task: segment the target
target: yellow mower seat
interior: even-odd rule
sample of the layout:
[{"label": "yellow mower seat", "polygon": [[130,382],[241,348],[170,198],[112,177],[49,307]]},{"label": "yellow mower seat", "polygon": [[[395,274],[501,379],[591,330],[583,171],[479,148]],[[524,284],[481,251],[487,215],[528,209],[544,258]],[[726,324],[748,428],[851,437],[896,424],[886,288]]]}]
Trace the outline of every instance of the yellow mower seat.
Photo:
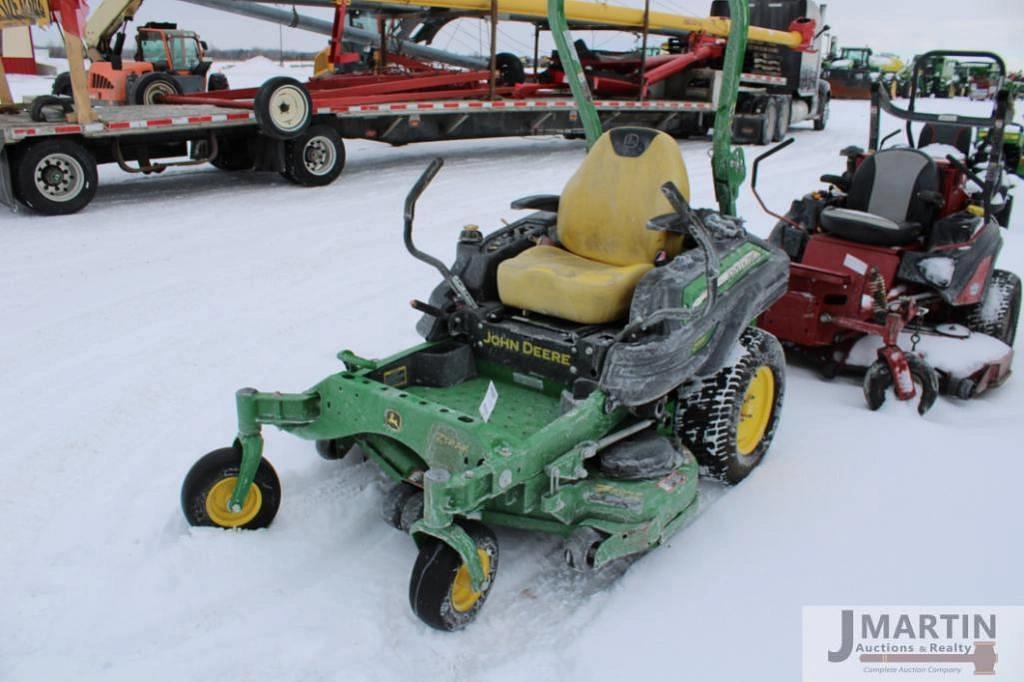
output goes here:
[{"label": "yellow mower seat", "polygon": [[560,247],[544,245],[533,247],[499,265],[497,275],[499,298],[504,305],[585,324],[603,324],[626,317],[635,288],[642,276],[652,268],[659,250],[672,259],[681,251],[682,236],[646,229],[649,218],[673,212],[659,188],[670,179],[688,199],[689,187],[685,165],[675,141],[665,133],[648,129],[623,127],[606,132],[599,138],[566,186],[559,200],[557,230]]}]

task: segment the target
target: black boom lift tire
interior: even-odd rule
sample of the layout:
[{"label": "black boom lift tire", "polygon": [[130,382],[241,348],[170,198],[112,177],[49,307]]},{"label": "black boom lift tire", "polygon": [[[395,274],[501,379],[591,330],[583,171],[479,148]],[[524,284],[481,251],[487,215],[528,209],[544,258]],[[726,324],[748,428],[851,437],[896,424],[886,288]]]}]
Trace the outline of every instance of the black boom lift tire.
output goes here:
[{"label": "black boom lift tire", "polygon": [[292,182],[301,186],[312,187],[329,185],[341,174],[346,160],[344,144],[341,137],[335,129],[327,125],[314,125],[297,137],[285,143],[285,167],[281,174]]},{"label": "black boom lift tire", "polygon": [[965,307],[958,312],[959,321],[973,331],[989,335],[1013,347],[1018,323],[1022,292],[1021,279],[1012,272],[996,269],[993,273],[981,301],[975,304]]},{"label": "black boom lift tire", "polygon": [[151,72],[140,77],[134,88],[133,99],[135,104],[142,105],[159,104],[158,99],[163,96],[181,94],[182,90],[178,82],[169,74],[158,72]]},{"label": "black boom lift tire", "polygon": [[188,523],[193,526],[210,526],[226,528],[258,529],[268,527],[276,515],[280,502],[281,488],[277,473],[265,458],[260,461],[252,486],[241,511],[233,513],[227,509],[227,503],[234,488],[242,460],[241,447],[233,446],[212,451],[197,461],[185,477],[181,491],[181,506]]},{"label": "black boom lift tire", "polygon": [[94,197],[97,186],[97,170],[95,158],[81,145],[71,139],[51,139],[33,143],[17,154],[13,160],[12,186],[15,196],[23,203],[36,212],[46,215],[65,215],[74,213],[85,207]]},{"label": "black boom lift tire", "polygon": [[460,524],[474,542],[484,567],[487,581],[481,593],[472,591],[468,569],[456,551],[438,539],[429,536],[423,540],[411,575],[409,593],[410,604],[414,612],[424,623],[437,630],[450,631],[461,629],[473,621],[482,607],[493,585],[498,566],[498,548],[497,539],[489,528],[477,522],[464,521]]},{"label": "black boom lift tire", "polygon": [[729,484],[737,484],[759,464],[770,444],[779,421],[785,386],[785,359],[781,344],[773,335],[756,328],[747,328],[740,337],[740,357],[734,364],[723,368],[706,380],[696,392],[688,396],[680,407],[676,428],[683,443],[693,452],[706,475]]},{"label": "black boom lift tire", "polygon": [[51,93],[56,96],[72,97],[73,93],[71,81],[71,77],[69,72],[62,72],[56,76],[52,86]]}]

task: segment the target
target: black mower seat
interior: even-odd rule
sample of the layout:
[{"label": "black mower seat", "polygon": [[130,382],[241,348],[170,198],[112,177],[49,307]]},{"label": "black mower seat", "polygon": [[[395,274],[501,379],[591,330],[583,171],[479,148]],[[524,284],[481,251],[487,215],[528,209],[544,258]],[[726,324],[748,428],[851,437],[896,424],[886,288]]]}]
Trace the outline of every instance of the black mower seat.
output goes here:
[{"label": "black mower seat", "polygon": [[972,127],[952,124],[929,123],[924,125],[919,135],[917,147],[922,148],[934,144],[948,145],[957,149],[965,156],[969,155],[971,147]]},{"label": "black mower seat", "polygon": [[902,148],[880,151],[864,159],[854,174],[844,207],[826,207],[821,214],[819,224],[822,230],[837,237],[871,245],[894,246],[907,244],[918,238],[933,223],[936,207],[934,201],[939,185],[938,171],[933,159],[918,150]]},{"label": "black mower seat", "polygon": [[827,208],[820,215],[820,224],[824,231],[835,236],[860,243],[883,246],[896,246],[911,243],[921,235],[922,228],[920,223],[912,222],[897,223],[884,217],[861,211],[839,208]]}]

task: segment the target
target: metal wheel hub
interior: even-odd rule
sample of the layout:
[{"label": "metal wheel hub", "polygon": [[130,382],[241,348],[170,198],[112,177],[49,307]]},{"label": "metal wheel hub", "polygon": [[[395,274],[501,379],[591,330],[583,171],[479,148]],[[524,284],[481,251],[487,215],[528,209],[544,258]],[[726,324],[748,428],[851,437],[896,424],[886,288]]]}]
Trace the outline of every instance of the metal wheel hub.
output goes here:
[{"label": "metal wheel hub", "polygon": [[310,173],[317,176],[327,175],[335,165],[337,153],[334,144],[327,138],[323,136],[317,136],[309,140],[304,147],[302,156],[305,169]]},{"label": "metal wheel hub", "polygon": [[34,175],[36,189],[45,197],[53,201],[62,202],[74,199],[82,190],[85,184],[84,170],[79,162],[69,155],[59,153],[46,156],[37,164]]},{"label": "metal wheel hub", "polygon": [[281,131],[291,131],[300,129],[306,120],[308,112],[307,102],[301,90],[294,86],[286,85],[275,90],[271,96],[269,104],[269,110],[274,123]]}]

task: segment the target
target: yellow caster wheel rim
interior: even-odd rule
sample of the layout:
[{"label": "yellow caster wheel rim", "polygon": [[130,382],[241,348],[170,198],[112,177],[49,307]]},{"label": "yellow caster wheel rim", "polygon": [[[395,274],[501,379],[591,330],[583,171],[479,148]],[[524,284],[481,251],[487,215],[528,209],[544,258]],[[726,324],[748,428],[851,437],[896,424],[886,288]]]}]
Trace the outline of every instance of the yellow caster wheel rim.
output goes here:
[{"label": "yellow caster wheel rim", "polygon": [[255,483],[252,485],[240,511],[234,512],[229,509],[228,504],[236,484],[237,478],[233,476],[222,479],[212,486],[207,496],[205,505],[207,514],[210,520],[217,525],[226,528],[231,528],[243,526],[253,520],[259,512],[262,505],[262,494],[259,488]]},{"label": "yellow caster wheel rim", "polygon": [[[453,581],[451,592],[451,599],[452,607],[456,612],[464,613],[472,609],[479,601],[484,593],[473,590],[468,566],[464,562],[458,570]],[[478,548],[477,552],[485,576],[490,577],[490,556],[486,551]]]}]

